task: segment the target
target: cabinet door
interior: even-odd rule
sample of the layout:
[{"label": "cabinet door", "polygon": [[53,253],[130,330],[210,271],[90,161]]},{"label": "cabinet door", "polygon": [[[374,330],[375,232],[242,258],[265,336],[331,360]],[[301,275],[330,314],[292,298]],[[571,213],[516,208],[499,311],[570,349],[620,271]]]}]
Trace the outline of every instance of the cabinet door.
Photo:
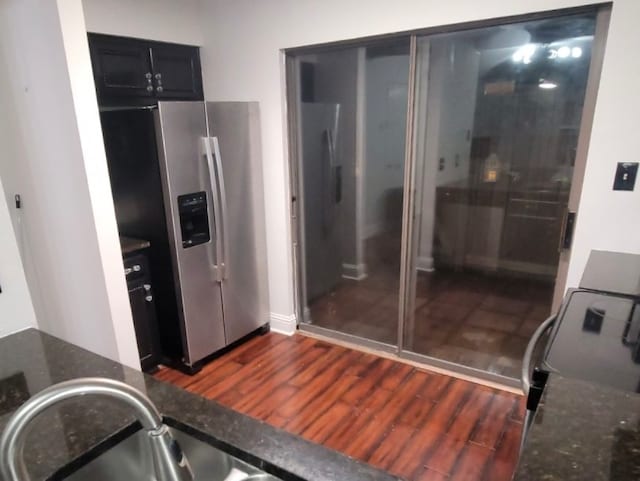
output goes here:
[{"label": "cabinet door", "polygon": [[154,359],[154,332],[156,320],[152,296],[150,292],[145,289],[143,284],[129,289],[129,296],[137,342],[141,362],[143,370],[150,360],[152,363]]},{"label": "cabinet door", "polygon": [[203,100],[199,51],[197,47],[163,44],[153,44],[151,48],[151,55],[154,79],[155,94],[157,98],[166,99]]},{"label": "cabinet door", "polygon": [[153,97],[154,93],[149,47],[149,43],[123,38],[119,38],[105,35],[89,34],[89,41],[95,81],[99,99],[103,103],[112,97]]}]

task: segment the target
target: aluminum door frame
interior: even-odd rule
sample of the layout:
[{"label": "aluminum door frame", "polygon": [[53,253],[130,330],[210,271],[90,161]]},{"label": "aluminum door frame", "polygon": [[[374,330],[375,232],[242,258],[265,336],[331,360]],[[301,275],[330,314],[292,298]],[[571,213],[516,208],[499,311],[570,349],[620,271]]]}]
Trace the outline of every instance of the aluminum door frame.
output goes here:
[{"label": "aluminum door frame", "polygon": [[[218,280],[219,274],[216,246],[218,233],[215,228],[216,221],[214,217],[216,194],[208,168],[202,140],[207,134],[204,102],[168,102],[158,102],[158,109],[155,113],[156,133],[164,200],[171,248],[184,349],[184,363],[192,365],[226,345],[221,290]],[[210,238],[209,242],[183,249],[177,202],[178,195],[206,191]]]},{"label": "aluminum door frame", "polygon": [[[568,203],[565,214],[562,231],[559,240],[559,248],[560,254],[555,282],[552,306],[552,312],[556,312],[561,304],[568,286],[566,286],[571,256],[571,245],[564,247],[562,243],[566,228],[567,218],[570,212],[578,214],[577,218],[579,222],[579,204],[582,191],[592,127],[605,51],[611,14],[611,5],[598,7],[597,17],[586,89],[582,108],[582,112],[570,189]],[[576,232],[575,224],[571,232]],[[575,235],[572,241],[575,242]]]},{"label": "aluminum door frame", "polygon": [[221,199],[223,224],[222,228],[224,273],[221,288],[223,301],[226,342],[230,344],[269,322],[268,291],[266,261],[266,233],[260,136],[259,107],[257,102],[206,102],[206,113],[209,135],[213,144],[217,144],[218,148],[214,153],[219,170],[217,180],[220,186],[218,193]]}]

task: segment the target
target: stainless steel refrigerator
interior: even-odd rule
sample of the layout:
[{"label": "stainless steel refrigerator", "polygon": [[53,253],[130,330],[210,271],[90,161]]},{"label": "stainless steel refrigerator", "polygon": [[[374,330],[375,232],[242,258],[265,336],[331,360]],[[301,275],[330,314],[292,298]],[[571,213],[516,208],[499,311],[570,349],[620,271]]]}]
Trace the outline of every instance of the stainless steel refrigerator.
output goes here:
[{"label": "stainless steel refrigerator", "polygon": [[164,362],[191,372],[197,370],[204,358],[268,323],[269,315],[267,293],[263,185],[260,153],[259,113],[257,104],[244,102],[172,102],[159,102],[157,107],[120,107],[102,109],[101,119],[118,226],[121,235],[150,241],[148,252],[162,353]]},{"label": "stainless steel refrigerator", "polygon": [[301,160],[304,193],[303,197],[304,233],[304,264],[306,295],[307,301],[311,301],[335,288],[341,282],[342,270],[342,262],[340,236],[339,207],[341,199],[341,165],[337,150],[340,104],[310,103],[302,103],[300,115]]},{"label": "stainless steel refrigerator", "polygon": [[263,188],[260,153],[259,114],[257,102],[159,102],[154,118],[161,180],[183,351],[183,362],[190,366],[268,323],[268,311]]}]

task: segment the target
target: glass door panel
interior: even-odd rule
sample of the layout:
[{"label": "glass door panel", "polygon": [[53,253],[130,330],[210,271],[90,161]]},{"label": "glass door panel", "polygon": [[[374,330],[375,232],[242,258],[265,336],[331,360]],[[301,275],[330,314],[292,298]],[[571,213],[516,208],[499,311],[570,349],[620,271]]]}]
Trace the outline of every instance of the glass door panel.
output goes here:
[{"label": "glass door panel", "polygon": [[596,15],[584,14],[461,31],[418,38],[414,144],[416,163],[416,197],[411,245],[413,264],[410,276],[410,309],[404,324],[404,350],[510,377],[518,377],[522,358],[528,338],[550,312],[559,258],[559,243],[572,181],[576,149],[591,56]]},{"label": "glass door panel", "polygon": [[320,51],[296,56],[298,71],[297,125],[299,210],[301,275],[304,321],[310,325],[395,346],[397,342],[404,173],[405,143],[409,71],[409,38],[400,38],[381,43]]}]

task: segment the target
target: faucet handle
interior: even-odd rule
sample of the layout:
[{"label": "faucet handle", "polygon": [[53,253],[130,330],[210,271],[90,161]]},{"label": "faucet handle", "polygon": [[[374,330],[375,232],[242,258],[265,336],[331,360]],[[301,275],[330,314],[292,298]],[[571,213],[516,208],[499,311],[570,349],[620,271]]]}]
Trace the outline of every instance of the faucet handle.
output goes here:
[{"label": "faucet handle", "polygon": [[147,431],[152,452],[153,463],[157,481],[193,481],[194,477],[191,467],[178,442],[173,437],[168,427],[164,424],[155,430]]}]

